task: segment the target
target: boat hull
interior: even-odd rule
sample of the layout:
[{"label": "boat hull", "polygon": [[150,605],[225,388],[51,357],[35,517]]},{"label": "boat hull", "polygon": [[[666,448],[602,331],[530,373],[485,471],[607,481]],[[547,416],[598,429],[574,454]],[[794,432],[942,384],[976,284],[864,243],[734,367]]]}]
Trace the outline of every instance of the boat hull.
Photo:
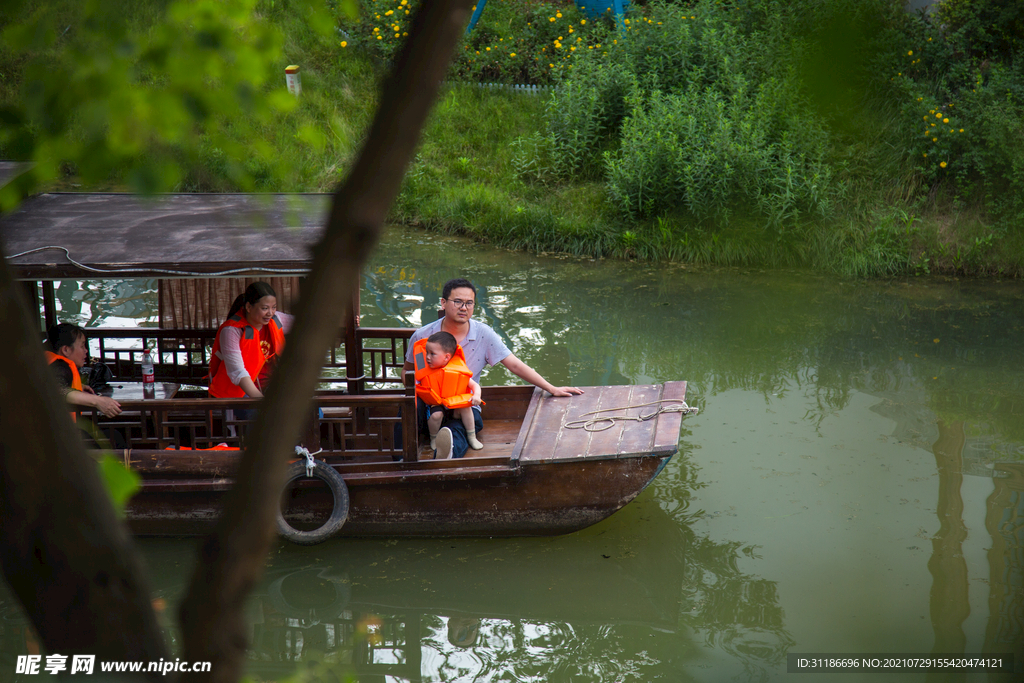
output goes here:
[{"label": "boat hull", "polygon": [[[368,481],[357,476],[346,477],[350,499],[349,516],[338,535],[352,537],[463,537],[544,536],[575,532],[605,519],[630,502],[648,485],[671,456],[651,456],[573,462],[531,463],[516,467],[462,468],[408,472]],[[173,487],[145,485],[127,506],[127,519],[134,533],[141,535],[196,535],[211,532],[230,482],[224,481],[192,482]],[[334,503],[329,490],[317,481],[293,488],[286,516],[293,526],[314,528],[326,520]]]}]

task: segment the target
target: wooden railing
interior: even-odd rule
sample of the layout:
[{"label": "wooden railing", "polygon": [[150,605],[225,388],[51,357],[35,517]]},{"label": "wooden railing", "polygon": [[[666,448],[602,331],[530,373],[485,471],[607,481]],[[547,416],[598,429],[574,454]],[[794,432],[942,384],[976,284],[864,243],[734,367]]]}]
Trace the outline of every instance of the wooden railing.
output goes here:
[{"label": "wooden railing", "polygon": [[[192,330],[171,330],[148,328],[89,328],[90,349],[99,349],[93,358],[108,365],[117,381],[141,381],[141,361],[146,348],[153,349],[156,380],[194,385],[206,385],[211,352],[216,333],[214,329]],[[339,334],[339,341],[327,354],[321,375],[321,383],[333,388],[345,388],[352,393],[402,390],[403,381],[401,375],[409,340],[414,330],[406,328],[358,328],[355,339],[362,353],[353,356],[357,366],[349,371],[344,329]]]},{"label": "wooden railing", "polygon": [[[258,409],[259,401],[254,399],[174,398],[162,400],[121,401],[122,414],[114,418],[105,418],[98,411],[86,410],[79,413],[78,424],[97,435],[99,441],[109,440],[109,447],[149,451],[171,449],[207,449],[222,444],[236,448],[243,448],[252,421],[238,417],[237,410]],[[369,395],[322,394],[315,397],[309,423],[301,443],[312,452],[323,449],[318,457],[330,461],[416,460],[418,451],[415,397],[411,387],[405,394]]]}]

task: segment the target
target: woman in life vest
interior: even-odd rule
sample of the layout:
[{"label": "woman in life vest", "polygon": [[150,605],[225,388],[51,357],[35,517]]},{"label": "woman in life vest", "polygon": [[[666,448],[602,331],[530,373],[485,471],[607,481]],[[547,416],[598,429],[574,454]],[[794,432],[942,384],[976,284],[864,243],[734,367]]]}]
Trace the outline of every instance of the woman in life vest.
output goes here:
[{"label": "woman in life vest", "polygon": [[234,301],[224,322],[218,330],[211,355],[209,393],[211,397],[223,398],[262,397],[266,382],[284,346],[284,334],[291,328],[292,316],[277,311],[276,291],[266,282],[253,282]]},{"label": "woman in life vest", "polygon": [[[67,403],[71,405],[97,409],[110,419],[121,413],[120,404],[112,398],[96,394],[91,387],[82,383],[79,368],[84,366],[88,357],[88,350],[85,332],[81,327],[70,323],[62,323],[49,327],[48,332],[48,340],[49,350],[45,351],[46,358],[52,369]],[[71,413],[74,420],[76,413]]]},{"label": "woman in life vest", "polygon": [[[475,420],[472,407],[482,405],[480,385],[472,379],[472,372],[466,365],[464,352],[450,333],[441,331],[415,342],[413,349],[417,397],[428,405],[429,417],[427,423],[431,449],[436,450],[438,433],[445,418],[450,414],[457,416],[465,427],[468,445],[475,450],[483,449],[483,445],[476,437]],[[447,454],[451,448],[441,449]]]}]

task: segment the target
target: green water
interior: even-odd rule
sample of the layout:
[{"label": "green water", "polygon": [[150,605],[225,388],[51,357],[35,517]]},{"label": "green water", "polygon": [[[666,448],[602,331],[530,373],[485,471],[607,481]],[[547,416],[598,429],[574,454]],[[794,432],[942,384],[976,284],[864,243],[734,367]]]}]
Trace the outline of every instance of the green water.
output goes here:
[{"label": "green water", "polygon": [[[250,672],[255,678],[279,678],[294,670],[329,681],[354,673],[363,681],[778,681],[788,679],[786,653],[1015,653],[1018,673],[998,676],[941,674],[926,680],[1020,680],[1024,659],[1024,283],[922,279],[887,282],[842,282],[802,272],[694,271],[685,268],[528,256],[413,231],[392,230],[363,278],[362,325],[413,326],[433,319],[441,286],[449,277],[466,276],[479,286],[477,317],[494,326],[514,352],[555,384],[620,384],[689,380],[688,399],[702,411],[684,421],[679,454],[639,498],[609,520],[581,533],[552,539],[339,541],[308,549],[282,545],[275,552],[249,610],[253,637]],[[186,586],[194,540],[142,540],[156,593],[173,607]],[[20,615],[5,593],[1,663],[21,652]],[[873,673],[797,676],[797,680],[925,681],[926,675]],[[113,298],[96,297],[87,313],[101,323],[126,291]],[[484,373],[483,384],[507,384],[516,379],[499,367]],[[133,292],[153,290],[150,282],[125,285]],[[0,681],[13,679],[13,666],[0,671]]]}]

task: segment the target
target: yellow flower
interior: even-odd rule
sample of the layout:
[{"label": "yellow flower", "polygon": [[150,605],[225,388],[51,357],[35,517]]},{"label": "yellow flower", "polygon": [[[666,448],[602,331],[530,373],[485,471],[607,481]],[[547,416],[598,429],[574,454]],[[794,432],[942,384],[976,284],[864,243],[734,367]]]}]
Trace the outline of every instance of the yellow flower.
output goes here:
[{"label": "yellow flower", "polygon": [[937,142],[937,138],[934,138],[933,136],[932,140],[933,142]]},{"label": "yellow flower", "polygon": [[387,10],[389,11],[385,12],[384,16],[389,16],[393,14],[393,10]]},{"label": "yellow flower", "polygon": [[486,47],[485,49],[486,51],[490,51],[491,49],[490,47]]},{"label": "yellow flower", "polygon": [[947,162],[943,161],[939,163],[941,168],[946,168],[947,164]]},{"label": "yellow flower", "polygon": [[516,53],[512,52],[514,53],[510,53],[510,57],[516,57]]},{"label": "yellow flower", "polygon": [[347,41],[341,41],[340,44],[342,48],[347,47]]},{"label": "yellow flower", "polygon": [[928,116],[926,115],[922,118],[925,120],[929,119],[928,118]]},{"label": "yellow flower", "polygon": [[377,35],[377,38],[378,40],[382,40],[382,36],[381,35]]},{"label": "yellow flower", "polygon": [[949,119],[947,118],[943,118],[943,123],[948,123],[949,121]]},{"label": "yellow flower", "polygon": [[556,21],[555,17],[550,17],[549,20],[550,22],[554,22]]},{"label": "yellow flower", "polygon": [[912,56],[913,55],[913,51],[911,50],[909,51],[908,52],[908,56]]},{"label": "yellow flower", "polygon": [[942,116],[941,112],[935,114],[936,118],[942,118]]},{"label": "yellow flower", "polygon": [[553,68],[555,66],[551,63],[549,63],[549,68]]},{"label": "yellow flower", "polygon": [[923,157],[927,158],[926,157],[928,156],[927,153],[923,153]]},{"label": "yellow flower", "polygon": [[560,12],[556,12],[556,15],[554,15],[558,18],[562,18],[562,14]]},{"label": "yellow flower", "polygon": [[580,25],[586,25],[586,19],[581,19],[580,23],[582,24]]},{"label": "yellow flower", "polygon": [[959,132],[962,133],[964,132],[964,129],[960,128],[962,129],[959,129]]}]

